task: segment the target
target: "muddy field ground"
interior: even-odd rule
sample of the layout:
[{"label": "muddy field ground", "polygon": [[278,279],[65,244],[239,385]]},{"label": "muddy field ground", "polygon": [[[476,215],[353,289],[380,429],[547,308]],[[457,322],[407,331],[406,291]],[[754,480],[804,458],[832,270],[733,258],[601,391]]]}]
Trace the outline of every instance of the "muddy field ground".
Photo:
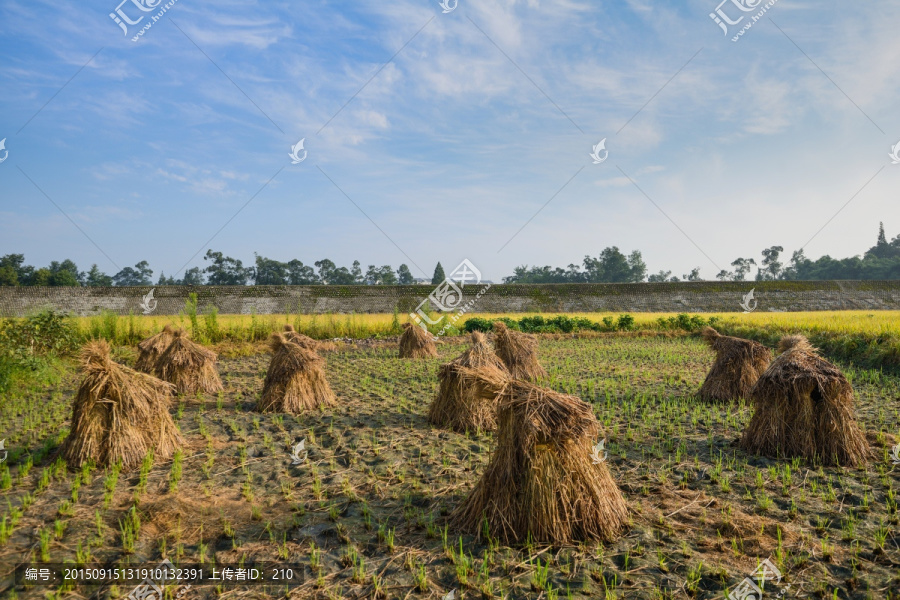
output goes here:
[{"label": "muddy field ground", "polygon": [[[0,595],[10,598],[127,597],[134,586],[9,587],[8,573],[16,566],[50,563],[158,563],[165,557],[177,564],[292,563],[296,580],[289,586],[168,586],[169,597],[413,598],[724,598],[768,558],[784,576],[765,583],[764,598],[900,599],[900,465],[892,464],[891,447],[900,441],[900,378],[842,364],[855,389],[858,415],[877,456],[861,468],[818,467],[799,460],[773,460],[747,455],[733,445],[751,415],[747,404],[706,405],[694,397],[714,357],[696,336],[652,336],[544,337],[538,354],[550,374],[547,385],[590,401],[603,427],[610,469],[629,503],[632,523],[617,542],[558,548],[529,544],[514,548],[478,541],[447,526],[447,514],[467,495],[491,455],[493,435],[477,432],[459,434],[430,427],[424,417],[437,389],[437,367],[465,350],[463,337],[443,341],[436,359],[413,361],[396,358],[396,343],[340,344],[326,356],[328,377],[339,401],[336,409],[299,416],[253,412],[270,357],[262,344],[223,349],[218,368],[226,388],[222,394],[174,399],[171,410],[187,442],[179,458],[148,464],[142,472],[68,471],[53,455],[71,419],[71,402],[80,379],[74,367],[63,372],[58,383],[4,410],[1,428],[11,455],[0,474]],[[305,439],[305,460],[294,466],[290,449]],[[130,365],[136,356],[131,348],[118,347],[115,356]]]}]

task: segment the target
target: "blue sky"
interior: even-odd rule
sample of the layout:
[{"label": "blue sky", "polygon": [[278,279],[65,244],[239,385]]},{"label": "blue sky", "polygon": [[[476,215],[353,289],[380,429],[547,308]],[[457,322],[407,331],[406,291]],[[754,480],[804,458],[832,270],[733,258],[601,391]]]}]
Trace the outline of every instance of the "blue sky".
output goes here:
[{"label": "blue sky", "polygon": [[[136,43],[130,39],[149,18],[124,33],[109,16],[118,0],[72,3],[0,0],[0,134],[10,155],[0,166],[0,254],[23,252],[31,265],[70,258],[85,270],[94,262],[109,274],[144,259],[170,276],[185,266],[202,266],[207,247],[252,263],[254,252],[279,260],[332,258],[337,264],[408,264],[416,276],[430,275],[438,259],[449,269],[466,257],[496,281],[520,264],[564,266],[611,245],[642,251],[651,273],[666,268],[681,276],[697,265],[708,280],[737,257],[756,257],[765,246],[783,245],[786,259],[832,219],[805,248],[808,257],[857,255],[873,244],[880,219],[891,237],[900,233],[899,168],[887,155],[900,138],[900,48],[896,33],[900,4],[778,1],[735,43],[709,17],[717,2],[463,1],[446,15],[437,1],[273,2],[179,0]],[[593,165],[590,148],[605,137],[609,158]],[[307,159],[294,166],[287,154],[304,137]],[[144,14],[129,0],[120,9],[133,20]],[[729,2],[721,7],[732,19],[748,15]]]}]

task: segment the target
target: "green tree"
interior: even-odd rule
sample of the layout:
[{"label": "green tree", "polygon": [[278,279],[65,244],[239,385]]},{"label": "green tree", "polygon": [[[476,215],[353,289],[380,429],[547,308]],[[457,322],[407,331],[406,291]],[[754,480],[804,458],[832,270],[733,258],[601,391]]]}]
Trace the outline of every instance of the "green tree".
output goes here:
[{"label": "green tree", "polygon": [[198,267],[193,267],[185,271],[184,279],[176,281],[178,285],[189,285],[197,286],[205,284],[202,270]]},{"label": "green tree", "polygon": [[0,286],[17,286],[19,285],[17,273],[13,266],[0,264]]},{"label": "green tree", "polygon": [[85,274],[85,285],[93,287],[108,287],[113,285],[113,278],[110,276],[100,271],[97,264],[93,264],[90,270]]},{"label": "green tree", "polygon": [[153,272],[150,268],[147,261],[142,261],[136,264],[134,268],[126,267],[113,276],[113,283],[117,286],[144,286],[151,285],[151,279]]},{"label": "green tree", "polygon": [[79,272],[77,266],[73,261],[67,259],[61,262],[52,261],[49,267],[51,273],[50,282],[50,286],[80,286],[84,278],[84,274]]},{"label": "green tree", "polygon": [[322,284],[330,284],[334,278],[334,274],[337,269],[335,263],[329,259],[323,259],[314,263],[315,266],[318,270],[318,277]]},{"label": "green tree", "polygon": [[683,276],[684,281],[703,281],[700,275],[700,267],[695,267],[689,274]]},{"label": "green tree", "polygon": [[648,282],[675,282],[679,281],[678,277],[672,277],[672,271],[661,270],[655,274],[651,274],[648,278]]},{"label": "green tree", "polygon": [[443,282],[446,278],[444,270],[440,262],[438,262],[435,268],[431,283],[434,285],[437,285]]},{"label": "green tree", "polygon": [[365,283],[368,285],[397,285],[397,277],[392,269],[388,264],[381,267],[377,267],[370,264],[365,275]]},{"label": "green tree", "polygon": [[779,262],[780,253],[784,251],[782,246],[773,246],[762,251],[763,259],[761,267],[757,273],[757,280],[777,280],[781,274],[783,263]]},{"label": "green tree", "polygon": [[757,266],[754,259],[739,258],[734,261],[731,264],[735,269],[733,280],[736,281],[745,281],[747,275],[750,271],[752,266]]},{"label": "green tree", "polygon": [[365,278],[363,275],[361,268],[361,264],[358,260],[354,260],[350,273],[353,280],[352,283],[355,284],[361,284],[365,283]]},{"label": "green tree", "polygon": [[289,283],[289,266],[285,263],[263,257],[255,254],[255,272],[254,283],[257,285],[285,285]]},{"label": "green tree", "polygon": [[301,261],[295,259],[287,262],[288,270],[288,277],[290,285],[311,285],[320,283],[320,279],[316,274],[312,267],[304,265]]},{"label": "green tree", "polygon": [[33,271],[28,280],[27,285],[34,286],[49,286],[53,273],[47,268],[40,268]]},{"label": "green tree", "polygon": [[584,257],[584,268],[587,281],[596,283],[627,282],[639,282],[644,280],[647,269],[639,250],[635,250],[627,258],[615,245],[604,249],[596,259],[589,256]]},{"label": "green tree", "polygon": [[[6,286],[29,285],[27,280],[29,274],[24,266],[24,254],[9,254],[4,256],[0,257],[0,285]],[[33,271],[32,267],[27,268]]]},{"label": "green tree", "polygon": [[208,285],[246,285],[247,281],[254,275],[252,268],[244,268],[241,260],[225,256],[220,252],[213,252],[210,248],[204,257],[205,260],[210,260],[212,263],[205,268],[205,272],[209,274],[208,281]]},{"label": "green tree", "polygon": [[397,277],[399,285],[409,285],[413,284],[415,280],[409,268],[406,264],[401,264],[397,271]]}]

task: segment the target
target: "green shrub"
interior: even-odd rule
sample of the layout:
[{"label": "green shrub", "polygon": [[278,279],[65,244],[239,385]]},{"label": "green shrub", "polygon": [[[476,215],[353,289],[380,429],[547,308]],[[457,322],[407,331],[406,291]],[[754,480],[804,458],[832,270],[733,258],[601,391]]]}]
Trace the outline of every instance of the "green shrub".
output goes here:
[{"label": "green shrub", "polygon": [[623,314],[625,315],[620,315],[617,321],[616,326],[617,330],[628,331],[635,329],[635,321],[634,317],[629,314]]},{"label": "green shrub", "polygon": [[50,366],[53,358],[71,353],[79,347],[81,340],[75,327],[64,313],[48,310],[20,319],[7,319],[0,324],[0,393],[7,393],[14,385],[23,386],[27,380],[50,378]]},{"label": "green shrub", "polygon": [[0,354],[5,353],[22,357],[27,357],[68,354],[78,348],[81,342],[77,330],[65,313],[50,310],[45,310],[31,316],[20,319],[6,319],[0,326]]},{"label": "green shrub", "polygon": [[683,330],[692,332],[697,331],[708,325],[711,326],[718,322],[718,318],[713,316],[708,319],[698,315],[690,315],[682,313],[674,317],[660,317],[657,321],[658,326],[662,329]]}]

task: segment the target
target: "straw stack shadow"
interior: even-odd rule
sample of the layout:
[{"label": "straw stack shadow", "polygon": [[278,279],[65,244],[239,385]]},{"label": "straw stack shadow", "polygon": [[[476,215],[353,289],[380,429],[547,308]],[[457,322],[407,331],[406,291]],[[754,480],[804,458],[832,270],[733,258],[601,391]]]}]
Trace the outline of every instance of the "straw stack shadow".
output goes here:
[{"label": "straw stack shadow", "polygon": [[471,346],[462,354],[450,362],[440,366],[438,374],[440,385],[437,395],[431,404],[427,419],[433,425],[450,429],[458,432],[475,431],[488,431],[496,428],[496,397],[486,398],[480,396],[471,381],[467,381],[459,371],[464,368],[477,369],[487,369],[497,372],[490,374],[494,377],[509,376],[504,363],[494,352],[483,333],[475,331],[470,335]]},{"label": "straw stack shadow", "polygon": [[739,441],[739,446],[747,452],[774,458],[789,457],[802,457],[812,462],[827,465],[855,466],[866,462],[870,455],[868,443],[856,420],[854,409],[854,394],[851,385],[837,367],[820,357],[805,337],[797,335],[783,337],[778,346],[779,354],[753,387],[751,394],[754,410],[751,420]]},{"label": "straw stack shadow", "polygon": [[705,327],[701,333],[702,337],[716,353],[716,358],[698,393],[701,399],[711,402],[724,402],[741,398],[749,398],[752,387],[767,368],[772,359],[771,351],[763,345],[755,341],[721,335],[711,327]]},{"label": "straw stack shadow", "polygon": [[327,380],[324,367],[326,362],[313,350],[299,344],[285,334],[273,333],[270,340],[270,348],[274,353],[265,379],[262,393],[257,403],[256,410],[262,412],[281,412],[297,414],[323,406],[330,406],[336,404],[336,398]]},{"label": "straw stack shadow", "polygon": [[173,333],[174,338],[172,342],[159,357],[154,368],[154,374],[160,379],[173,384],[177,394],[193,395],[199,392],[216,393],[224,389],[216,368],[217,357],[216,353],[190,340],[184,330],[178,330]]},{"label": "straw stack shadow", "polygon": [[403,332],[399,341],[399,358],[413,358],[415,359],[436,357],[438,354],[435,344],[430,334],[421,327],[408,323],[403,323]]},{"label": "straw stack shadow", "polygon": [[498,403],[498,429],[496,446],[483,475],[467,498],[455,509],[450,518],[454,526],[479,538],[485,533],[504,544],[521,543],[530,538],[535,542],[561,545],[581,541],[613,541],[625,529],[628,518],[627,505],[605,463],[596,464],[591,457],[592,443],[599,435],[600,427],[590,405],[578,398],[513,379],[496,369],[460,367],[460,374],[485,400],[495,398]]},{"label": "straw stack shadow", "polygon": [[546,371],[538,360],[536,352],[538,344],[537,338],[533,335],[511,330],[503,322],[499,321],[493,324],[494,334],[494,344],[496,353],[504,363],[513,378],[526,381],[535,381],[548,375]]},{"label": "straw stack shadow", "polygon": [[135,369],[144,373],[153,374],[158,358],[168,347],[174,339],[174,330],[170,325],[166,325],[161,332],[151,337],[144,340],[138,344],[139,355],[135,364]]},{"label": "straw stack shadow", "polygon": [[61,446],[60,453],[71,468],[77,468],[89,461],[99,466],[110,466],[119,462],[126,471],[140,465],[148,451],[152,450],[157,459],[168,459],[183,440],[168,410],[169,399],[173,386],[154,377],[119,364],[111,360],[109,344],[101,339],[86,343],[81,352],[81,363],[85,376],[74,401],[71,431]]}]

